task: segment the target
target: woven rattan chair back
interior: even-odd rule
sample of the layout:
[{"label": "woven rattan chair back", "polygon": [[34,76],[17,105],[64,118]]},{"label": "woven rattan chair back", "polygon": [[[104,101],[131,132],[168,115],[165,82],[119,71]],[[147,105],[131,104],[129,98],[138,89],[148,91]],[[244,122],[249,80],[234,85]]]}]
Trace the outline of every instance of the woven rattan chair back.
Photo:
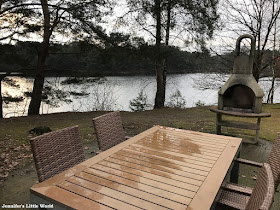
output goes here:
[{"label": "woven rattan chair back", "polygon": [[274,143],[270,154],[268,158],[267,163],[269,163],[271,167],[273,175],[275,186],[275,191],[278,187],[280,182],[280,133]]},{"label": "woven rattan chair back", "polygon": [[104,151],[124,141],[125,139],[125,134],[122,123],[120,113],[118,110],[117,112],[113,112],[94,118],[93,119],[93,123],[96,134],[98,144],[99,148],[100,151]]},{"label": "woven rattan chair back", "polygon": [[272,171],[270,166],[268,163],[264,163],[263,167],[258,175],[255,187],[254,188],[249,200],[246,206],[246,210],[260,210],[258,209],[265,210],[269,210],[273,201],[274,193],[275,192],[274,187],[274,183]]},{"label": "woven rattan chair back", "polygon": [[55,175],[60,173],[65,170],[70,168],[75,165],[85,160],[82,143],[80,138],[78,126],[75,126],[55,131],[41,135],[31,139],[30,142],[39,181],[39,183]]}]

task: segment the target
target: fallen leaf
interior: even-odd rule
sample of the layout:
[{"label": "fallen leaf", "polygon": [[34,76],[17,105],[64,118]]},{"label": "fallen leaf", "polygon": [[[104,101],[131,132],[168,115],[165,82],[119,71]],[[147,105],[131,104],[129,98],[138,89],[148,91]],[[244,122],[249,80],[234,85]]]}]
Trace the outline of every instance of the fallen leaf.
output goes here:
[{"label": "fallen leaf", "polygon": [[6,157],[6,153],[2,153],[0,157],[2,159],[4,159]]}]

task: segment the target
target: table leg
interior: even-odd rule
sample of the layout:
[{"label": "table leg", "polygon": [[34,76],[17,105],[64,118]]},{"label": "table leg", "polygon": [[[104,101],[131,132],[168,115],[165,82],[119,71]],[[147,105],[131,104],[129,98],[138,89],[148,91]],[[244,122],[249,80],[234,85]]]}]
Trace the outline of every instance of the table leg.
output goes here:
[{"label": "table leg", "polygon": [[[232,183],[236,183],[236,184],[238,183],[239,171],[239,163],[236,161],[234,161],[233,166],[231,170],[230,177],[230,182]],[[238,158],[240,158],[240,152],[239,150],[237,157]]]}]

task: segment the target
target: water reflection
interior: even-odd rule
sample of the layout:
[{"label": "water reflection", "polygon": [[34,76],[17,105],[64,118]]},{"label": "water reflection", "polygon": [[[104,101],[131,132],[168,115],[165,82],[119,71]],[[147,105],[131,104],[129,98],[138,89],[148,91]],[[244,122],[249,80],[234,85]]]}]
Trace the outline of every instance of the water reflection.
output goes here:
[{"label": "water reflection", "polygon": [[[162,130],[158,130],[151,135],[144,138],[138,142],[138,144],[143,145],[145,145],[153,149],[155,149],[165,151],[175,151],[178,153],[192,156],[194,154],[201,154],[200,148],[201,146],[195,143],[190,142],[188,137],[177,139],[176,136],[168,134],[168,132]],[[176,142],[175,144],[173,143]]]}]

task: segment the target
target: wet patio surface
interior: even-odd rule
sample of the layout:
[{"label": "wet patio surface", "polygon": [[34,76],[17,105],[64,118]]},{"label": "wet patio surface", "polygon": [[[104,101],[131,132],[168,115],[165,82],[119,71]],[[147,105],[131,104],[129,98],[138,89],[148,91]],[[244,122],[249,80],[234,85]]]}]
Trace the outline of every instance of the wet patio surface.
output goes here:
[{"label": "wet patio surface", "polygon": [[[37,177],[35,169],[33,164],[29,164],[22,168],[15,171],[10,174],[8,178],[0,187],[0,205],[5,204],[29,204],[29,188],[37,182]],[[244,144],[242,145],[241,154],[241,158],[252,160],[260,162],[265,162],[269,154],[272,147],[272,142],[261,140],[258,145]],[[255,183],[256,176],[259,169],[251,166],[244,165],[240,165],[239,178],[239,185],[249,186],[253,187]],[[275,210],[280,210],[280,187],[278,187],[278,192],[275,193],[273,207],[270,209]],[[89,144],[84,146],[88,149],[85,150],[87,159],[95,154],[91,152],[97,150],[97,145],[93,144]]]}]

